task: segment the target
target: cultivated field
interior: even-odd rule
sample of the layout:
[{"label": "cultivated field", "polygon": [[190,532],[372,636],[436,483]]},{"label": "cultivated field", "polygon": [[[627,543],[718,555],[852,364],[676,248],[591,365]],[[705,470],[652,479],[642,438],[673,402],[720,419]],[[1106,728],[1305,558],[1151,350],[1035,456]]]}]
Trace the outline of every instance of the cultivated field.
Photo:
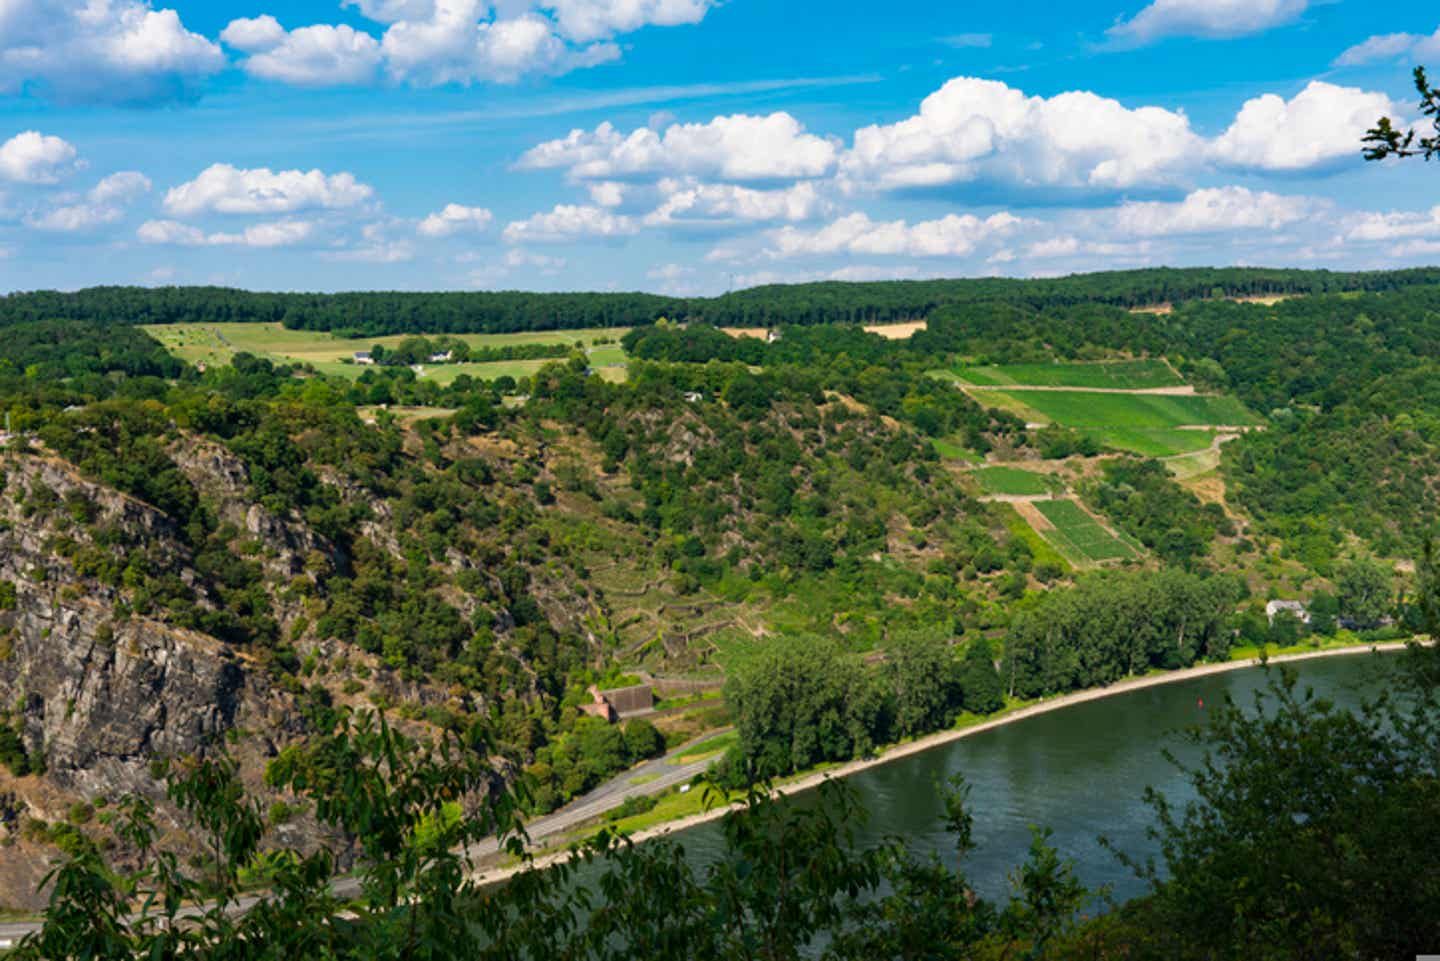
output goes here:
[{"label": "cultivated field", "polygon": [[1092,388],[1134,390],[1184,387],[1184,381],[1163,359],[1063,364],[1035,364],[996,366],[977,366],[958,368],[953,372],[957,380],[968,385],[982,387],[1029,386]]},{"label": "cultivated field", "polygon": [[[1133,558],[1140,554],[1136,549],[1107,530],[1072,499],[1036,501],[1023,507],[1033,507],[1040,516],[1038,524],[1035,518],[1027,517],[1040,535],[1055,547],[1060,554],[1078,565],[1092,564]],[[1022,517],[1029,513],[1022,508]]]},{"label": "cultivated field", "polygon": [[[308,363],[325,373],[356,377],[367,368],[340,362],[377,344],[390,348],[397,347],[406,336],[346,339],[327,332],[288,329],[277,323],[147,325],[143,328],[179,358],[191,363],[226,364],[236,352],[247,352],[281,363]],[[582,345],[603,377],[623,381],[625,357],[617,342],[628,330],[616,328],[495,334],[466,334],[448,335],[474,346],[497,347],[533,344],[558,345]],[[446,384],[463,374],[490,380],[507,374],[517,378],[532,374],[549,360],[465,364],[425,365],[422,376]]]},{"label": "cultivated field", "polygon": [[1019,468],[1003,466],[980,468],[972,473],[977,479],[984,494],[989,495],[1024,497],[1040,497],[1054,493],[1053,487],[1058,486],[1058,482],[1045,476]]},{"label": "cultivated field", "polygon": [[977,399],[998,400],[994,395],[1000,395],[1008,403],[1021,405],[1037,416],[1032,419],[1076,428],[1111,427],[1153,429],[1187,426],[1254,426],[1261,421],[1234,398],[1223,396],[1192,395],[1116,394],[1076,390],[1017,392],[974,390]]},{"label": "cultivated field", "polygon": [[1236,399],[1224,396],[1133,393],[1106,393],[1078,390],[1022,391],[987,388],[968,391],[979,403],[1011,411],[1032,424],[1054,424],[1083,430],[1105,445],[1147,456],[1165,457],[1198,452],[1211,446],[1218,427],[1254,427],[1262,422]]}]

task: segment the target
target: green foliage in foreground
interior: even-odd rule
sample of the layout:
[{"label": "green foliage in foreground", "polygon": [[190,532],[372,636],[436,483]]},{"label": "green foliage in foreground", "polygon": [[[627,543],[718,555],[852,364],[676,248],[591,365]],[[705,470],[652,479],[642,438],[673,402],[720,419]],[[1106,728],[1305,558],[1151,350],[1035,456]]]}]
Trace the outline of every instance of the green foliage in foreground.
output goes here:
[{"label": "green foliage in foreground", "polygon": [[[119,833],[145,867],[127,871],[105,861],[99,847],[78,834],[69,857],[58,870],[44,929],[18,947],[19,961],[86,959],[374,959],[620,959],[624,958],[789,959],[815,949],[832,960],[890,957],[1003,957],[1012,949],[1037,953],[1071,932],[1087,893],[1039,833],[1009,903],[999,907],[977,899],[961,873],[935,859],[916,860],[898,839],[861,850],[852,838],[863,815],[846,789],[830,783],[815,806],[788,806],[757,790],[723,820],[724,852],[716,865],[699,872],[686,863],[681,845],[665,839],[636,847],[606,831],[570,862],[521,874],[502,886],[485,888],[470,879],[469,846],[494,835],[514,854],[521,854],[515,799],[508,792],[483,789],[489,771],[456,745],[417,745],[367,715],[345,719],[307,755],[272,772],[272,780],[304,796],[339,841],[315,853],[269,849],[259,806],[245,796],[234,765],[223,757],[173,768],[167,794],[190,816],[192,829],[213,840],[210,865],[193,872],[158,844],[150,804],[136,797],[122,803]],[[948,790],[947,821],[960,857],[971,848],[971,823],[958,781]],[[239,906],[241,873],[262,859],[272,872],[275,887],[252,906]],[[349,851],[361,853],[355,880],[330,884],[331,873]]]},{"label": "green foliage in foreground", "polygon": [[[853,836],[863,814],[846,788],[829,782],[815,804],[789,805],[756,790],[723,820],[724,847],[710,868],[693,868],[680,842],[663,838],[638,847],[606,831],[568,863],[521,873],[502,886],[485,888],[470,880],[469,846],[491,836],[522,855],[513,795],[489,787],[487,766],[457,744],[417,745],[367,716],[344,718],[308,752],[276,766],[270,779],[303,797],[333,833],[332,846],[311,853],[271,848],[258,803],[246,798],[234,765],[223,757],[172,766],[167,792],[211,845],[209,861],[191,869],[160,845],[148,802],[134,797],[119,803],[118,836],[138,857],[111,864],[84,833],[71,833],[42,930],[18,947],[19,961],[286,959],[597,959],[647,958],[748,959],[1060,959],[1385,958],[1413,956],[1440,938],[1440,875],[1425,868],[1440,857],[1440,665],[1434,652],[1415,649],[1392,679],[1393,694],[1348,711],[1298,691],[1293,676],[1278,676],[1250,711],[1227,701],[1190,735],[1204,757],[1186,770],[1196,799],[1181,807],[1151,792],[1161,863],[1131,865],[1150,882],[1150,893],[1093,922],[1078,914],[1091,897],[1040,830],[1003,906],[981,901],[952,863],[914,858],[899,838],[861,849]],[[960,784],[947,791],[946,819],[958,863],[972,847],[972,824]],[[275,883],[254,905],[239,905],[239,879],[261,862]],[[329,882],[333,869],[358,853],[354,881]]]},{"label": "green foliage in foreground", "polygon": [[1401,158],[1421,156],[1428,161],[1440,155],[1440,91],[1431,86],[1425,68],[1418,65],[1414,70],[1414,84],[1420,98],[1418,108],[1420,114],[1428,119],[1434,132],[1426,137],[1416,127],[1403,132],[1396,129],[1388,116],[1380,118],[1375,128],[1368,130],[1363,142],[1368,144],[1364,154],[1366,160],[1378,161],[1393,157]]},{"label": "green foliage in foreground", "polygon": [[1440,700],[1425,675],[1435,667],[1436,652],[1415,650],[1411,670],[1393,679],[1399,690],[1353,710],[1342,709],[1299,688],[1293,674],[1275,680],[1249,711],[1229,701],[1210,712],[1207,725],[1187,738],[1205,750],[1201,761],[1182,768],[1199,800],[1181,806],[1149,789],[1164,868],[1120,856],[1151,882],[1153,894],[1122,911],[1119,921],[1147,941],[1145,956],[1187,958],[1409,958],[1440,942],[1440,823]]},{"label": "green foliage in foreground", "polygon": [[[1440,837],[1440,653],[1416,647],[1385,686],[1392,693],[1348,711],[1298,690],[1293,676],[1281,675],[1249,712],[1227,700],[1189,737],[1204,753],[1187,773],[1195,799],[1182,807],[1150,791],[1161,864],[1132,863],[1151,893],[1094,922],[1078,917],[1090,896],[1039,830],[1003,908],[978,899],[960,871],[936,858],[919,860],[897,838],[863,850],[853,840],[860,813],[851,793],[830,783],[814,805],[787,805],[759,788],[723,820],[724,848],[710,868],[695,870],[672,838],[635,846],[606,831],[568,863],[521,873],[502,886],[482,887],[470,878],[472,846],[489,838],[523,858],[517,796],[496,784],[484,756],[451,736],[433,744],[410,741],[370,715],[333,714],[328,732],[273,764],[267,780],[309,804],[333,841],[311,853],[269,846],[260,804],[246,796],[236,765],[223,755],[171,766],[167,792],[210,851],[196,869],[160,844],[150,802],[132,796],[116,805],[121,858],[107,862],[102,845],[80,830],[69,833],[42,930],[19,945],[19,961],[289,959],[376,961],[395,959],[792,959],[807,955],[830,959],[1124,958],[1145,961],[1318,958],[1371,959],[1412,956],[1440,941]],[[1440,567],[1429,549],[1417,573],[1420,626],[1433,632],[1440,623]],[[946,794],[946,821],[959,863],[972,846],[972,823],[958,782]],[[893,684],[935,667],[933,643],[920,638],[880,674]],[[240,905],[240,880],[259,864],[273,877],[273,887],[253,905]],[[355,859],[354,879],[331,883],[335,868]]]}]

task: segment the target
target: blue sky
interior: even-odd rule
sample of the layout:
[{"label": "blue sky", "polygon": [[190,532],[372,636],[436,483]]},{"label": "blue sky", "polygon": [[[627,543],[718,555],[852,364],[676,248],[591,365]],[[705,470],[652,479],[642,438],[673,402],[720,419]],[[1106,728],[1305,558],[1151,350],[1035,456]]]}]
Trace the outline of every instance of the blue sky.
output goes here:
[{"label": "blue sky", "polygon": [[1024,277],[1147,265],[1254,264],[1345,269],[1440,263],[1440,171],[1421,163],[1365,165],[1357,140],[1379,115],[1414,116],[1411,65],[1440,65],[1440,19],[1432,5],[1334,0],[1140,0],[1002,5],[731,0],[171,0],[0,0],[0,290],[116,284],[220,283],[259,289],[641,289],[703,295],[764,282],[1005,274]]}]

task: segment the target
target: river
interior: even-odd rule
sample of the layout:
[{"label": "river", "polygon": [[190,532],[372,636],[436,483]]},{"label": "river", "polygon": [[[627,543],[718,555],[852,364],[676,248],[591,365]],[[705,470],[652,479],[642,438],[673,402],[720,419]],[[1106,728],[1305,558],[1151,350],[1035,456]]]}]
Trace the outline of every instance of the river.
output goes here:
[{"label": "river", "polygon": [[[1144,833],[1153,816],[1141,797],[1146,786],[1155,786],[1176,801],[1193,797],[1179,772],[1162,757],[1162,749],[1169,746],[1180,758],[1195,757],[1174,733],[1203,719],[1205,706],[1219,704],[1227,694],[1245,706],[1266,683],[1264,670],[1252,668],[1131,691],[1028,718],[859,772],[847,779],[871,815],[858,840],[869,845],[888,835],[906,838],[917,855],[935,852],[953,858],[953,843],[941,824],[943,809],[934,786],[958,771],[968,780],[977,846],[964,865],[970,882],[985,898],[1000,899],[1008,893],[1008,875],[1026,855],[1032,824],[1048,826],[1054,833],[1051,843],[1075,863],[1079,878],[1092,888],[1110,884],[1117,902],[1142,893],[1142,884],[1097,842],[1103,834],[1128,854],[1144,857],[1157,849]],[[1359,655],[1294,663],[1301,685],[1341,704],[1352,704],[1379,684],[1375,656]],[[721,849],[720,827],[712,821],[675,834],[696,866],[714,861]],[[803,795],[786,803],[806,803]]]}]

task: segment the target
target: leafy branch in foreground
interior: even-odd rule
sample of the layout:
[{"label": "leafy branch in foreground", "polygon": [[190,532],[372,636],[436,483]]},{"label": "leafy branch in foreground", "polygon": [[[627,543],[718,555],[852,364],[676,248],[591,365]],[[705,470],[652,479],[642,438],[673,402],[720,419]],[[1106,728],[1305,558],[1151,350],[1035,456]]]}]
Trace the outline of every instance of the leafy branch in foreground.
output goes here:
[{"label": "leafy branch in foreground", "polygon": [[1392,156],[1404,158],[1422,155],[1427,161],[1440,155],[1440,89],[1431,87],[1424,67],[1416,67],[1414,71],[1415,86],[1420,96],[1418,108],[1423,117],[1431,118],[1436,132],[1431,136],[1419,136],[1415,127],[1403,132],[1395,128],[1389,117],[1382,117],[1374,128],[1368,131],[1362,142],[1369,145],[1364,152],[1365,159],[1371,161],[1382,160]]},{"label": "leafy branch in foreground", "polygon": [[[678,842],[664,838],[638,846],[606,829],[560,864],[523,871],[502,885],[480,883],[472,851],[490,837],[528,867],[517,817],[519,802],[478,753],[453,740],[432,744],[410,740],[373,715],[338,715],[330,732],[277,759],[266,778],[309,803],[336,843],[311,853],[265,846],[264,818],[239,781],[238,767],[225,756],[170,766],[167,792],[209,848],[207,860],[190,870],[161,843],[148,801],[123,801],[115,832],[129,869],[106,861],[101,844],[80,833],[56,873],[44,927],[18,947],[19,961],[99,959],[308,959],[358,961],[402,959],[545,959],[613,961],[635,957],[789,959],[816,952],[829,959],[1032,956],[1071,930],[1086,891],[1041,834],[1015,880],[1016,894],[1000,911],[977,899],[958,867],[914,858],[898,837],[864,849],[854,842],[863,814],[852,791],[834,781],[822,786],[815,804],[788,804],[771,797],[769,785],[757,785],[722,822],[724,849],[713,866],[697,869]],[[958,780],[947,789],[946,819],[961,857],[970,849],[971,822]],[[247,897],[241,881],[261,865],[269,870],[269,888]],[[335,871],[358,852],[355,875],[335,880]]]},{"label": "leafy branch in foreground", "polygon": [[[1300,687],[1293,671],[1276,672],[1248,711],[1227,698],[1185,737],[1200,755],[1187,763],[1166,752],[1186,777],[1195,800],[1180,805],[1151,788],[1145,794],[1157,820],[1149,835],[1158,843],[1162,865],[1141,861],[1107,846],[1152,886],[1150,896],[1126,905],[1113,925],[1139,958],[1376,958],[1412,956],[1440,942],[1440,875],[1432,869],[1440,855],[1440,652],[1414,643],[1398,665],[1376,663],[1384,693],[1347,710]],[[1428,541],[1417,569],[1419,626],[1434,637],[1440,630],[1440,557]]]}]

